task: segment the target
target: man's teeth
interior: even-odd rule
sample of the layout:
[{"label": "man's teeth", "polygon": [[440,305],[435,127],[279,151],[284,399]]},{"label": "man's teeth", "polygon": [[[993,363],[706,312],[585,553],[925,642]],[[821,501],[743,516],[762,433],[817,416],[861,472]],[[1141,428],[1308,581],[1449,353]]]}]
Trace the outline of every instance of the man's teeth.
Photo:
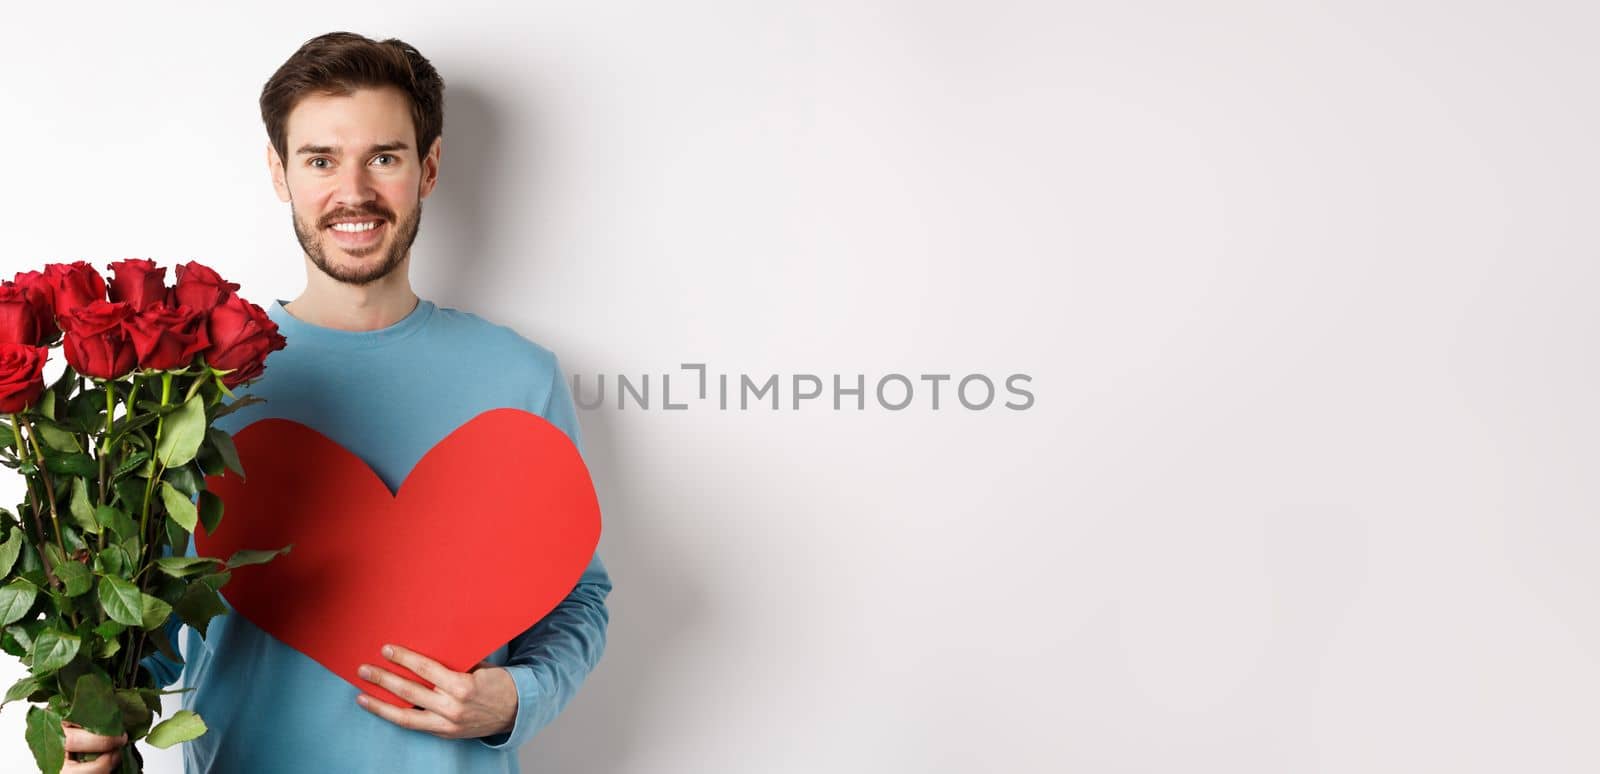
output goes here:
[{"label": "man's teeth", "polygon": [[357,223],[336,223],[331,227],[335,230],[343,232],[357,232],[370,230],[374,228],[379,224],[376,220],[371,222]]}]

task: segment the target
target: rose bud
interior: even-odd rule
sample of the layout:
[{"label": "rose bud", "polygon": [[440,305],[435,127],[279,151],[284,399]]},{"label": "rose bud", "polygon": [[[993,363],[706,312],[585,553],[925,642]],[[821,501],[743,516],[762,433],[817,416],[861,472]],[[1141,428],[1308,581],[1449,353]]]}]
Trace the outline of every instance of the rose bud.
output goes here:
[{"label": "rose bud", "polygon": [[176,280],[168,299],[168,303],[173,306],[185,305],[203,313],[208,312],[223,300],[225,295],[239,289],[241,285],[223,280],[215,271],[197,262],[192,261],[175,267]]},{"label": "rose bud", "polygon": [[203,356],[211,368],[230,371],[222,377],[224,384],[230,389],[260,376],[265,367],[265,360],[270,353],[284,348],[287,341],[278,333],[278,327],[260,307],[243,299],[234,293],[230,293],[209,313],[207,327],[210,346]]},{"label": "rose bud", "polygon": [[68,364],[80,374],[103,379],[117,379],[129,373],[137,363],[137,353],[123,325],[133,312],[132,307],[126,302],[96,301],[73,310],[61,319],[61,324],[66,330],[63,348]]},{"label": "rose bud", "polygon": [[156,265],[154,260],[131,258],[111,263],[107,267],[114,273],[110,285],[110,300],[127,302],[135,312],[140,312],[152,305],[166,300],[167,289],[164,283],[167,269]]},{"label": "rose bud", "polygon": [[16,274],[14,283],[25,290],[37,321],[36,325],[37,339],[40,344],[54,341],[60,332],[57,326],[54,313],[54,291],[52,285],[42,272],[30,271]]},{"label": "rose bud", "polygon": [[186,305],[181,305],[175,308],[163,303],[156,304],[124,321],[123,326],[135,346],[139,367],[151,370],[176,370],[188,367],[196,354],[206,349],[209,343],[206,331],[205,317],[202,312]]},{"label": "rose bud", "polygon": [[48,354],[47,348],[15,343],[0,343],[0,413],[14,413],[22,411],[35,403],[44,392],[43,370]]},{"label": "rose bud", "polygon": [[44,274],[53,291],[54,313],[58,318],[68,311],[96,300],[106,300],[106,286],[100,274],[85,261],[77,261],[69,264],[49,264],[45,266]]},{"label": "rose bud", "polygon": [[37,336],[38,319],[30,302],[29,295],[25,289],[10,282],[0,284],[0,342],[22,344],[33,346],[40,343]]}]

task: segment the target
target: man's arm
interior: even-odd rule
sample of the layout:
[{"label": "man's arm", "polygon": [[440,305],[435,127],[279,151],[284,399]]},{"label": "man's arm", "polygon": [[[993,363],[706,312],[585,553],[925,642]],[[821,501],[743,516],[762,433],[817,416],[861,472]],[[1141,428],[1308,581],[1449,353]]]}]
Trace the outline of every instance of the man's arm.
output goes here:
[{"label": "man's arm", "polygon": [[[513,727],[508,732],[479,738],[481,742],[493,748],[517,748],[559,715],[598,663],[604,651],[609,614],[605,601],[612,588],[611,578],[597,551],[572,591],[553,611],[509,643],[506,667],[517,687],[518,705]],[[582,454],[582,448],[575,407],[562,370],[556,363],[547,407],[542,416],[567,434]]]},{"label": "man's arm", "polygon": [[506,669],[512,677],[518,693],[518,704],[514,724],[509,732],[478,738],[491,748],[517,748],[552,721],[564,708],[599,661],[604,650],[609,613],[604,600],[613,587],[606,569],[597,552],[572,592],[549,614],[528,630],[511,641]]}]

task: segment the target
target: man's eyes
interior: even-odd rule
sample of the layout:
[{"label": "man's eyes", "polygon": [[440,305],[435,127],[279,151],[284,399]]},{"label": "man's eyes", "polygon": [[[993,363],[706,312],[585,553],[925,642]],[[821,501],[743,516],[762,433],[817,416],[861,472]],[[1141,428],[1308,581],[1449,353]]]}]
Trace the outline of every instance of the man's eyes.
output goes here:
[{"label": "man's eyes", "polygon": [[[331,166],[332,160],[326,157],[313,157],[306,162],[315,169],[326,169]],[[396,156],[387,153],[378,155],[373,158],[373,162],[385,161],[378,166],[393,166],[397,164],[399,160]]]}]

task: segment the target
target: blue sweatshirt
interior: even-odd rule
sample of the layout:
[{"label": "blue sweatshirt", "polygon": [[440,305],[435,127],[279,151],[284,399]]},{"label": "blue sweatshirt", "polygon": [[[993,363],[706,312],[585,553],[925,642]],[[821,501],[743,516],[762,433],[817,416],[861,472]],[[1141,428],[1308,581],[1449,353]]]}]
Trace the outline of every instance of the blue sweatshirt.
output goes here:
[{"label": "blue sweatshirt", "polygon": [[[397,726],[368,712],[355,702],[358,689],[232,611],[211,621],[206,636],[184,626],[184,665],[157,654],[142,662],[161,686],[170,685],[181,675],[192,691],[182,694],[184,707],[200,713],[210,730],[182,747],[188,774],[316,774],[353,771],[430,774],[498,774],[520,771],[515,751],[562,710],[603,655],[609,615],[605,600],[613,585],[597,552],[571,592],[550,614],[485,659],[510,671],[520,700],[511,732],[477,739],[446,739]],[[224,417],[216,425],[232,433],[259,419],[281,416],[314,428],[364,460],[393,492],[431,446],[479,413],[496,407],[515,407],[540,415],[565,432],[582,451],[573,401],[555,355],[511,330],[468,313],[421,300],[407,316],[382,330],[351,332],[317,326],[292,317],[278,300],[267,311],[288,341],[286,348],[270,355],[264,375],[244,391],[267,400]],[[167,628],[175,644],[180,627],[175,616]]]}]

